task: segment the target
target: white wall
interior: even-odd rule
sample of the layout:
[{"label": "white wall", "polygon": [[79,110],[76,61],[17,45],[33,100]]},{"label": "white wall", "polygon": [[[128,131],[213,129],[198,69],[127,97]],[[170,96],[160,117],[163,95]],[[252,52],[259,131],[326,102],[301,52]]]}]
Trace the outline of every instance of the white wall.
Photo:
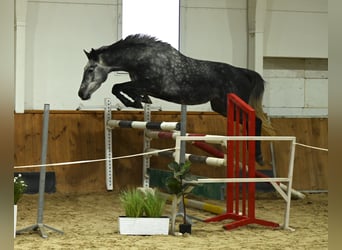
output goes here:
[{"label": "white wall", "polygon": [[[84,49],[88,50],[93,47],[97,48],[103,45],[110,44],[117,40],[117,10],[118,6],[116,1],[103,0],[85,1],[72,0],[74,1],[28,1],[26,32],[27,36],[26,41],[26,70],[25,93],[25,109],[42,109],[45,102],[50,104],[50,109],[74,109],[79,105],[80,101],[77,94],[83,72],[83,68],[87,61],[86,57],[82,50]],[[98,95],[93,97],[95,102],[103,103],[103,96],[107,96],[111,89],[111,85],[107,84],[100,89]]]},{"label": "white wall", "polygon": [[327,59],[309,59],[273,58],[265,58],[264,63],[264,77],[267,82],[264,100],[265,111],[272,116],[302,117],[327,116],[328,114],[328,66]]},{"label": "white wall", "polygon": [[[81,102],[77,95],[84,67],[87,60],[82,50],[110,44],[118,40],[118,24],[120,20],[119,11],[121,7],[120,0],[28,0],[26,24],[26,70],[24,86],[24,100],[16,100],[23,103],[25,109],[42,109],[45,103],[50,103],[51,109],[72,110],[79,106]],[[181,50],[184,54],[196,58],[226,62],[238,66],[247,67],[247,1],[237,0],[181,0]],[[327,2],[323,0],[288,1],[274,0],[268,0],[265,25],[264,52],[266,57],[291,58],[327,58]],[[298,94],[307,99],[302,102],[304,109],[316,108],[316,99],[321,97],[320,106],[322,116],[327,113],[326,96],[320,96],[322,83],[303,84],[306,93],[305,97],[299,93],[303,90],[296,88],[282,90],[277,77],[268,77],[269,83],[266,88],[265,99],[265,106],[273,109],[275,115],[287,114],[283,106],[279,107],[279,103],[274,94],[280,91],[290,91],[288,102],[280,104],[286,106],[298,102]],[[112,84],[128,80],[127,75],[114,73],[93,96],[91,101],[82,102],[86,105],[102,105],[104,97],[111,97],[114,102],[118,102],[111,93]],[[161,105],[163,110],[181,110],[178,105],[154,99],[154,105]],[[210,105],[189,106],[188,110],[210,111]],[[265,77],[269,72],[265,69]]]},{"label": "white wall", "polygon": [[233,1],[217,0],[218,1],[189,0],[182,1],[183,13],[181,17],[181,50],[187,55],[199,59],[219,61],[228,63],[245,68],[247,64],[247,35],[246,31],[247,23],[247,17],[246,2],[237,0]]},{"label": "white wall", "polygon": [[[246,31],[247,17],[246,2],[237,0],[218,0],[214,1],[202,0],[181,0],[181,29],[180,40],[181,38],[180,50],[186,55],[198,59],[217,61],[224,62],[245,68],[247,64],[247,35]],[[188,106],[188,110],[195,111],[212,111],[209,104],[202,105]]]},{"label": "white wall", "polygon": [[328,0],[322,0],[268,0],[265,24],[265,36],[264,40],[265,51],[264,56],[283,57],[321,58],[328,58]]}]

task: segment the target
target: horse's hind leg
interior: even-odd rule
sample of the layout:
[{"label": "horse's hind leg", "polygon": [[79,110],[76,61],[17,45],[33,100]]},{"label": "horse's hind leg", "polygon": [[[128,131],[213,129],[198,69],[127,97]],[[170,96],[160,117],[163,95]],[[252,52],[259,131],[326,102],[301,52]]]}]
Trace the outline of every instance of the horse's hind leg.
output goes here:
[{"label": "horse's hind leg", "polygon": [[227,102],[225,101],[223,101],[219,98],[215,98],[210,101],[211,107],[213,110],[214,111],[220,114],[225,117],[227,116]]},{"label": "horse's hind leg", "polygon": [[[227,104],[219,99],[214,99],[210,102],[211,104],[211,106],[214,111],[226,117],[227,115]],[[256,161],[259,165],[263,166],[264,164],[263,158],[261,150],[261,141],[257,140],[255,143],[255,149]],[[262,121],[258,118],[256,118],[255,127],[255,134],[256,136],[260,136],[261,135]],[[239,123],[242,123],[242,118],[240,115],[240,119]],[[235,119],[235,114],[234,116],[234,121]]]},{"label": "horse's hind leg", "polygon": [[[261,146],[261,142],[260,140],[256,140],[255,143],[255,149],[256,161],[259,165],[263,166],[264,165],[263,154],[262,156]],[[262,121],[258,118],[256,118],[255,128],[255,132],[256,136],[260,136],[261,135],[262,125]]]}]

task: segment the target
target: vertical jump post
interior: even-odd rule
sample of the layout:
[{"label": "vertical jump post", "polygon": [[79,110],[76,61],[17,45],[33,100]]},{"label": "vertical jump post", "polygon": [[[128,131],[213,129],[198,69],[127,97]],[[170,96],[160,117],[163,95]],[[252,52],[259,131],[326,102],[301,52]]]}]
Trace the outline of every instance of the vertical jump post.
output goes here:
[{"label": "vertical jump post", "polygon": [[[181,124],[178,122],[151,122],[151,110],[153,107],[149,104],[144,104],[144,121],[115,120],[112,120],[111,99],[109,98],[105,98],[104,113],[105,146],[106,170],[106,184],[107,190],[113,190],[113,172],[112,133],[113,128],[123,128],[144,129],[144,152],[150,151],[150,139],[147,134],[150,129],[157,130],[163,130],[167,131],[174,130],[180,130]],[[144,155],[143,158],[142,183],[143,187],[149,187],[149,178],[147,170],[150,166],[150,159],[151,155]]]},{"label": "vertical jump post", "polygon": [[[143,158],[143,164],[142,181],[143,187],[149,187],[150,179],[149,174],[148,176],[147,170],[150,166],[150,155],[144,155]],[[144,109],[144,121],[149,122],[151,121],[151,109],[150,104],[146,103],[145,102]],[[147,127],[145,130],[144,128],[144,140],[143,149],[145,153],[150,147],[150,140],[147,135],[148,131]]]},{"label": "vertical jump post", "polygon": [[112,129],[107,126],[108,122],[112,119],[111,100],[110,98],[105,98],[104,102],[104,122],[105,142],[105,148],[106,168],[105,172],[106,176],[106,186],[107,190],[113,190],[113,177],[112,148]]},{"label": "vertical jump post", "polygon": [[[146,169],[150,168],[150,159],[151,155],[144,155],[143,158],[143,171],[142,182],[144,187],[149,187],[149,180],[150,182],[149,176]],[[180,135],[186,135],[186,126],[187,106],[185,105],[181,105],[181,114],[180,131]],[[148,128],[144,129],[144,143],[143,148],[144,152],[146,152],[150,150],[150,143],[151,139],[149,136],[149,131],[151,131]],[[144,107],[144,121],[146,122],[150,122],[151,120],[151,109],[150,104],[145,104]],[[186,146],[185,142],[182,142],[180,147],[181,149],[180,158],[180,162],[185,162],[186,154]],[[167,132],[165,133],[169,133],[171,132]]]}]

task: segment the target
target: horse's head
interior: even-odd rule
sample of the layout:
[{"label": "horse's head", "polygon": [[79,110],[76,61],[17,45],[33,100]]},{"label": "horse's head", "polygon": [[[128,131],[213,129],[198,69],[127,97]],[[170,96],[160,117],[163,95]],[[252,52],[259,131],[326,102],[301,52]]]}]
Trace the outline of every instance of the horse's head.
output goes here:
[{"label": "horse's head", "polygon": [[83,100],[88,100],[91,96],[101,85],[107,78],[108,74],[110,71],[110,67],[106,66],[102,61],[100,57],[97,52],[93,49],[89,52],[84,51],[88,59],[88,62],[84,69],[83,77],[82,82],[80,88],[78,92],[79,97]]}]

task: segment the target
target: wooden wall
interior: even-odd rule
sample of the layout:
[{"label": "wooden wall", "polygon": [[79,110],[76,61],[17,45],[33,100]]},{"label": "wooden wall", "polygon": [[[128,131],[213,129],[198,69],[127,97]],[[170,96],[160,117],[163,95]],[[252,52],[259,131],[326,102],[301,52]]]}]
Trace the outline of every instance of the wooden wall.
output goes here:
[{"label": "wooden wall", "polygon": [[[97,111],[50,111],[48,149],[47,163],[52,163],[104,158],[104,129],[103,112]],[[105,166],[104,162],[100,162],[53,167],[48,167],[46,171],[56,171],[56,186],[57,192],[68,193],[81,193],[101,191],[105,191]],[[40,164],[41,147],[42,111],[28,111],[23,114],[15,114],[15,162],[16,166],[35,164]],[[297,146],[296,151],[294,179],[294,187],[300,190],[328,190],[327,174],[328,168],[327,152],[318,151]],[[327,148],[328,144],[327,140],[328,120],[316,118],[312,119],[306,118],[297,119],[283,118],[271,119],[279,135],[297,136],[297,142]],[[126,186],[135,185],[141,185],[142,174],[142,157],[114,160],[114,186],[116,190]],[[226,135],[226,122],[224,118],[212,112],[188,112],[187,132]],[[113,156],[120,156],[141,153],[143,149],[143,131],[132,129],[113,129]],[[277,170],[279,177],[287,174],[289,147],[287,143],[278,143],[274,143]],[[194,174],[211,177],[224,177],[224,168],[205,166],[200,164],[193,164],[192,170]],[[143,114],[139,111],[114,111],[112,119],[143,120]],[[153,121],[180,121],[180,112],[167,112],[159,111],[152,114]],[[151,157],[151,166],[155,168],[166,169],[170,159],[158,157]],[[159,148],[174,147],[174,141],[152,140],[152,147]],[[265,142],[263,148],[266,165],[262,168],[270,169],[271,160],[269,143]],[[198,154],[204,154],[197,149],[192,149],[189,144],[187,151]],[[19,171],[40,171],[36,167]]]}]

